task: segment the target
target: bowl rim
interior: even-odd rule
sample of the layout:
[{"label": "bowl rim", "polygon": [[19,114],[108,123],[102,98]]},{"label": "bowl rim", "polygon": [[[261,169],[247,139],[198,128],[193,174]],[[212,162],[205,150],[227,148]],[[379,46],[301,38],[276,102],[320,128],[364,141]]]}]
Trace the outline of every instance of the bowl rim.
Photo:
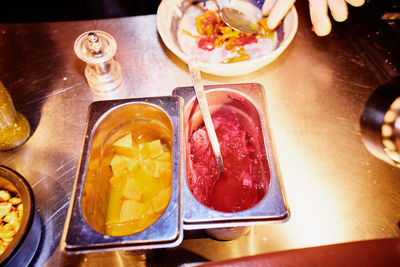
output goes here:
[{"label": "bowl rim", "polygon": [[8,180],[17,190],[20,195],[21,193],[21,188],[26,193],[26,197],[25,201],[22,201],[23,205],[23,215],[20,226],[12,241],[11,242],[0,256],[0,263],[5,264],[9,261],[22,246],[25,240],[28,236],[33,224],[34,219],[35,207],[35,203],[33,191],[30,185],[26,179],[20,174],[16,171],[4,165],[0,165],[0,178]]}]

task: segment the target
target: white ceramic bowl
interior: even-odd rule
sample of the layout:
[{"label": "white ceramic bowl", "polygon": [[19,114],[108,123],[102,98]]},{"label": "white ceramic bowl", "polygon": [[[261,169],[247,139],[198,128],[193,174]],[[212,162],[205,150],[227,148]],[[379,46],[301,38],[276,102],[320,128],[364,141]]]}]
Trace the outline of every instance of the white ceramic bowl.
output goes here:
[{"label": "white ceramic bowl", "polygon": [[[157,29],[165,45],[176,55],[185,62],[188,63],[189,59],[197,53],[202,53],[204,54],[208,52],[198,48],[196,39],[182,33],[182,29],[188,30],[194,34],[198,33],[194,32],[195,22],[195,17],[200,14],[201,9],[194,6],[192,0],[162,0],[158,8],[157,15]],[[265,66],[275,60],[287,47],[291,42],[297,30],[298,24],[298,20],[297,13],[294,6],[288,13],[280,26],[276,30],[275,38],[268,43],[259,42],[255,44],[251,44],[253,50],[257,51],[254,55],[250,53],[251,60],[234,63],[221,64],[220,61],[215,62],[218,58],[210,55],[209,59],[205,60],[197,55],[199,59],[200,70],[207,73],[222,76],[234,76],[246,74],[257,70]],[[207,8],[214,9],[213,4],[208,1]]]}]

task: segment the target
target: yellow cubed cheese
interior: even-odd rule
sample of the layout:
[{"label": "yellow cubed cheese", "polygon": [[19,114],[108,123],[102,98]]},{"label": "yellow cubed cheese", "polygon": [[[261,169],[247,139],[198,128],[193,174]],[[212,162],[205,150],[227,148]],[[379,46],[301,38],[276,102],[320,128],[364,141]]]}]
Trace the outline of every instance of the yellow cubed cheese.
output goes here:
[{"label": "yellow cubed cheese", "polygon": [[171,187],[170,187],[163,189],[159,194],[152,198],[152,207],[154,212],[156,213],[164,211],[167,206],[168,205],[171,193]]},{"label": "yellow cubed cheese", "polygon": [[112,159],[110,163],[110,165],[112,169],[113,175],[115,175],[122,171],[125,167],[131,172],[136,169],[136,168],[139,164],[139,161],[136,159],[131,157],[121,156],[117,154]]},{"label": "yellow cubed cheese", "polygon": [[143,218],[146,213],[147,209],[146,205],[142,203],[138,202],[134,200],[124,200],[121,207],[120,214],[120,221],[121,223],[129,221],[137,220]]},{"label": "yellow cubed cheese", "polygon": [[133,200],[138,201],[142,198],[141,197],[142,194],[140,190],[137,186],[133,178],[129,177],[128,177],[126,181],[124,189],[122,195],[122,197]]},{"label": "yellow cubed cheese", "polygon": [[137,147],[135,143],[133,142],[131,133],[128,134],[122,137],[112,144],[113,148],[116,153],[116,154],[125,156],[130,157],[136,157],[137,155]]}]

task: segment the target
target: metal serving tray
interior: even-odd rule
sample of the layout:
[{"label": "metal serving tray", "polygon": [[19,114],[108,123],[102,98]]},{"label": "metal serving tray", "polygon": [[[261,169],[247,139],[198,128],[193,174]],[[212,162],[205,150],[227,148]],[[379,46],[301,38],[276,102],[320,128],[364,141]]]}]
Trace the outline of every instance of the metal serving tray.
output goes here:
[{"label": "metal serving tray", "polygon": [[[181,125],[182,99],[175,96],[166,96],[164,97],[157,97],[104,101],[95,102],[90,105],[88,111],[86,131],[81,159],[72,195],[68,214],[61,242],[61,247],[64,252],[77,254],[81,253],[114,250],[145,250],[157,248],[175,247],[183,240],[183,232],[180,202],[180,176],[181,172],[180,159],[182,152],[182,129]],[[103,151],[109,148],[112,142],[119,138],[124,133],[137,121],[155,123],[170,132],[172,142],[171,149],[173,157],[172,182],[172,191],[169,204],[164,212],[156,222],[144,230],[135,234],[124,236],[110,236],[105,233],[105,215],[108,198],[109,183],[108,183],[110,168],[103,159]]]},{"label": "metal serving tray", "polygon": [[255,83],[244,83],[242,84],[231,84],[211,85],[205,86],[206,94],[211,113],[222,106],[228,105],[245,115],[249,119],[258,121],[261,126],[266,155],[270,172],[270,177],[266,177],[266,181],[268,190],[262,200],[255,206],[247,210],[232,213],[217,211],[203,205],[193,196],[188,186],[186,175],[186,158],[189,154],[188,147],[189,137],[193,131],[197,129],[202,123],[202,119],[200,110],[198,106],[193,87],[179,87],[174,89],[173,94],[184,98],[184,134],[185,154],[183,155],[182,164],[183,179],[182,186],[182,202],[184,229],[190,230],[229,227],[246,226],[269,222],[286,221],[289,217],[289,211],[284,196],[283,190],[281,184],[278,165],[272,136],[269,125],[268,112],[265,89],[262,85]]}]

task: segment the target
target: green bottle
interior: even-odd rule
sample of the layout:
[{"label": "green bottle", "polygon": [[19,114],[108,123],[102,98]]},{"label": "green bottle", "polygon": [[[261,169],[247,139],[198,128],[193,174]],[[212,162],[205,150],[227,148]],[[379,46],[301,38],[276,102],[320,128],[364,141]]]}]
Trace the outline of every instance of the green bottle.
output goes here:
[{"label": "green bottle", "polygon": [[30,127],[29,123],[25,117],[20,113],[16,111],[9,93],[4,86],[0,80],[0,151],[4,151],[12,149],[20,145],[26,141],[30,134]]}]

